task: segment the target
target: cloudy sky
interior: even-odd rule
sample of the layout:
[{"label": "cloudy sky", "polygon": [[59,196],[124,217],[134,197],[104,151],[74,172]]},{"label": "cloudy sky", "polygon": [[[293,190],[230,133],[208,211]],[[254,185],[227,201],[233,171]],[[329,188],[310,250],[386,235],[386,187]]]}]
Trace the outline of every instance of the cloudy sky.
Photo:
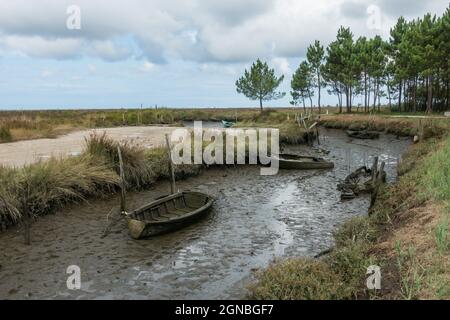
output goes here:
[{"label": "cloudy sky", "polygon": [[[194,107],[230,107],[257,106],[256,102],[250,101],[236,93],[234,83],[246,67],[258,57],[264,59],[286,78],[281,89],[288,92],[291,74],[304,57],[307,46],[317,38],[326,44],[334,39],[339,25],[350,26],[356,36],[381,34],[385,38],[400,14],[410,19],[430,12],[441,15],[449,4],[447,0],[188,0],[32,0],[0,0],[0,109],[123,107],[153,106]],[[80,30],[73,17],[70,5],[76,5],[80,10]],[[285,99],[269,102],[269,106],[285,106],[289,104],[288,95]],[[336,105],[335,97],[325,97],[325,103]]]}]

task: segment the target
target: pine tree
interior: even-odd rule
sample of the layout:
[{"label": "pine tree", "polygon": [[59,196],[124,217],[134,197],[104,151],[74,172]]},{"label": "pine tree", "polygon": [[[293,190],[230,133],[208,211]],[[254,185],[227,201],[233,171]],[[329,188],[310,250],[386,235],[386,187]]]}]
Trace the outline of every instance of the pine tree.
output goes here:
[{"label": "pine tree", "polygon": [[321,91],[323,80],[322,74],[323,64],[325,52],[323,47],[317,39],[314,44],[309,46],[307,50],[307,59],[311,69],[311,71],[315,76],[315,86],[318,91],[318,103],[319,115],[321,112]]},{"label": "pine tree", "polygon": [[263,109],[262,101],[268,101],[281,98],[285,96],[285,92],[277,92],[276,90],[283,80],[284,79],[284,75],[278,78],[275,74],[274,69],[270,69],[267,63],[257,59],[256,63],[253,63],[249,71],[245,69],[244,75],[236,81],[236,88],[238,93],[242,93],[251,100],[259,100],[261,112]]}]

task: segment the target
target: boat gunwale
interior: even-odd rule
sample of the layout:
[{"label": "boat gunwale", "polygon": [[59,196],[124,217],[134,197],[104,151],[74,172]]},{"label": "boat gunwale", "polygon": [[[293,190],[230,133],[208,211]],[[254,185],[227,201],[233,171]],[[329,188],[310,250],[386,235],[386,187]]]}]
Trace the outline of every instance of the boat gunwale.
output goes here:
[{"label": "boat gunwale", "polygon": [[[296,162],[320,162],[330,162],[323,158],[312,156],[306,156],[294,154],[284,153],[282,153],[277,156],[278,160]],[[301,161],[301,159],[309,159],[314,161]],[[293,159],[288,159],[283,157],[285,156],[290,157],[295,158]]]},{"label": "boat gunwale", "polygon": [[[178,221],[182,221],[208,209],[211,207],[215,199],[215,198],[207,194],[199,192],[193,191],[183,191],[154,201],[127,214],[127,219],[137,221],[147,224],[145,225],[158,225],[171,224]],[[206,196],[207,201],[203,206],[196,208],[189,212],[180,216],[175,216],[162,221],[137,219],[133,218],[132,215],[149,209],[152,207],[180,197],[184,194],[195,194],[203,196]]]}]

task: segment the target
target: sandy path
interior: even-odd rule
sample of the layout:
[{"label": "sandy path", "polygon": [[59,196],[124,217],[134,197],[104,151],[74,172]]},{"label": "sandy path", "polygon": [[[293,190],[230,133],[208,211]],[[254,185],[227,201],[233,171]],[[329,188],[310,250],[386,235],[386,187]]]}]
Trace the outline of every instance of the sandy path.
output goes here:
[{"label": "sandy path", "polygon": [[11,166],[21,166],[41,160],[45,160],[51,157],[65,157],[73,155],[78,155],[83,149],[86,137],[95,132],[101,133],[106,132],[107,135],[116,140],[134,140],[145,147],[150,148],[156,147],[164,144],[164,135],[173,131],[177,127],[149,126],[143,127],[126,127],[108,128],[92,129],[74,132],[54,139],[39,139],[0,144],[0,165]]}]

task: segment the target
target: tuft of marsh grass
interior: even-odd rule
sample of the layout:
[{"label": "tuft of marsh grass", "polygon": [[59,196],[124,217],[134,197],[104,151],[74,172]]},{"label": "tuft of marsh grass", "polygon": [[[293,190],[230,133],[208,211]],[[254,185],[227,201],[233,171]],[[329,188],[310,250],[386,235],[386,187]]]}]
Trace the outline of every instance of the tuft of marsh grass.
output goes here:
[{"label": "tuft of marsh grass", "polygon": [[397,242],[395,246],[397,254],[397,265],[398,271],[400,275],[401,289],[402,295],[405,300],[417,299],[422,286],[425,270],[419,263],[417,260],[414,247],[410,245],[407,250],[404,250],[401,243]]},{"label": "tuft of marsh grass", "polygon": [[334,238],[337,246],[341,247],[352,243],[361,242],[365,243],[373,241],[376,239],[379,232],[375,225],[371,219],[365,216],[356,216],[347,221],[340,226],[334,233]]},{"label": "tuft of marsh grass", "polygon": [[330,268],[327,264],[321,261],[317,261],[298,258],[299,259],[288,259],[270,265],[266,270],[257,272],[256,277],[257,282],[249,287],[249,291],[248,298],[252,299],[275,300],[313,300],[340,299],[344,297],[342,291],[342,284],[340,279]]},{"label": "tuft of marsh grass", "polygon": [[100,196],[113,192],[118,186],[119,179],[116,173],[100,160],[88,155],[84,155],[76,158],[60,159],[52,159],[25,166],[21,168],[1,168],[0,173],[0,179],[2,183],[0,190],[0,222],[4,228],[20,221],[24,208],[30,216],[39,216],[50,212],[68,203],[82,201],[90,196]]},{"label": "tuft of marsh grass", "polygon": [[9,128],[5,126],[0,126],[0,142],[8,142],[12,141],[12,137],[11,132]]},{"label": "tuft of marsh grass", "polygon": [[102,160],[118,174],[120,173],[118,153],[117,148],[120,147],[123,160],[126,184],[128,188],[134,188],[139,189],[154,182],[155,180],[155,175],[148,163],[148,161],[144,149],[140,146],[127,141],[120,143],[107,136],[106,133],[101,134],[93,133],[85,142],[85,153]]},{"label": "tuft of marsh grass", "polygon": [[443,217],[442,217],[435,229],[435,240],[438,250],[441,254],[446,253],[449,249],[450,251],[450,241],[449,226],[449,222],[448,215],[447,215]]}]

